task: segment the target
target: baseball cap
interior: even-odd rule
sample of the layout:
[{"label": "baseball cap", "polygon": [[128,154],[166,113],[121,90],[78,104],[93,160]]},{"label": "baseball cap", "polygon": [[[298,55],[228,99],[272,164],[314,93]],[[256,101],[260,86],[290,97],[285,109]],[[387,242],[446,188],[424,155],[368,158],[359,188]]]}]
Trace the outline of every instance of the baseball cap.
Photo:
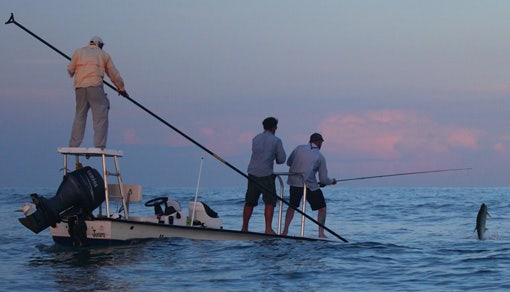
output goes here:
[{"label": "baseball cap", "polygon": [[104,44],[102,40],[99,36],[93,36],[90,40],[90,44],[93,44],[99,46],[100,44]]},{"label": "baseball cap", "polygon": [[310,137],[310,142],[319,141],[324,141],[324,140],[321,134],[317,133],[313,133]]}]

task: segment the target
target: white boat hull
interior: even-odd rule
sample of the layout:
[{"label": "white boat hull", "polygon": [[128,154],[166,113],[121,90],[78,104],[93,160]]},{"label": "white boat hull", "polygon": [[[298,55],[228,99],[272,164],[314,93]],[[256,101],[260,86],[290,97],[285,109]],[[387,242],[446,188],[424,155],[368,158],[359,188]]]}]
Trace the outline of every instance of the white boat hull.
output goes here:
[{"label": "white boat hull", "polygon": [[[86,233],[87,240],[82,245],[104,245],[127,244],[140,241],[165,238],[185,238],[195,240],[214,240],[218,241],[237,240],[258,240],[280,238],[285,238],[309,241],[321,240],[317,238],[297,237],[292,236],[272,235],[263,233],[251,232],[244,232],[232,230],[218,229],[199,227],[182,226],[140,221],[112,219],[105,218],[97,220],[85,220],[87,228]],[[62,245],[67,245],[71,246],[76,245],[70,235],[68,223],[62,222],[51,228],[51,234],[55,242]]]}]

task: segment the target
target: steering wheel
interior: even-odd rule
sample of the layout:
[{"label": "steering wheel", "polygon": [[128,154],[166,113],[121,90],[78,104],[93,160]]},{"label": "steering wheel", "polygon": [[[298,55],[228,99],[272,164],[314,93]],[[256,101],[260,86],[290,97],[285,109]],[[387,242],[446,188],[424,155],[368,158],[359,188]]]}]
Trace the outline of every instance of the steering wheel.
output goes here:
[{"label": "steering wheel", "polygon": [[153,199],[152,199],[146,202],[144,205],[148,207],[159,205],[160,205],[167,202],[168,200],[168,198],[166,197],[158,197]]}]

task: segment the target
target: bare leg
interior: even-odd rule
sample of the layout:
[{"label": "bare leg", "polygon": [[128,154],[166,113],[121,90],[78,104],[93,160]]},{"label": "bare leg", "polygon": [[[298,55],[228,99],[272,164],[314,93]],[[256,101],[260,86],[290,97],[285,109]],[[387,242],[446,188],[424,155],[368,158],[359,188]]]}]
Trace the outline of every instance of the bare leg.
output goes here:
[{"label": "bare leg", "polygon": [[323,225],[319,227],[319,238],[327,238],[327,236],[325,235],[323,226],[325,226],[326,216],[326,207],[324,207],[318,210],[318,214],[317,221]]},{"label": "bare leg", "polygon": [[265,207],[265,213],[264,211],[265,219],[265,233],[268,234],[276,234],[272,228],[272,223],[274,211],[274,206],[266,204]]},{"label": "bare leg", "polygon": [[248,230],[249,221],[253,212],[254,207],[245,205],[244,207],[243,214],[243,223],[241,231],[245,232],[249,231]]},{"label": "bare leg", "polygon": [[285,222],[284,229],[282,233],[282,235],[287,235],[288,233],[289,226],[293,218],[295,210],[293,208],[289,207],[286,212]]}]

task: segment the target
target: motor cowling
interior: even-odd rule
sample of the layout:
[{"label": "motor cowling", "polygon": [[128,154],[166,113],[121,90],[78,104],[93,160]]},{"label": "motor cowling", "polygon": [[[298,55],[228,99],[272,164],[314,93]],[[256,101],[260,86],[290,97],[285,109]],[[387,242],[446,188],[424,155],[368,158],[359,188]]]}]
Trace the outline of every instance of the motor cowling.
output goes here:
[{"label": "motor cowling", "polygon": [[83,167],[65,175],[62,182],[59,187],[55,196],[49,199],[43,197],[36,194],[31,194],[32,201],[36,208],[36,211],[32,208],[25,208],[25,218],[19,218],[19,221],[26,227],[35,233],[38,233],[43,230],[60,222],[68,214],[90,213],[104,202],[105,198],[104,180],[96,169],[89,167]]}]

